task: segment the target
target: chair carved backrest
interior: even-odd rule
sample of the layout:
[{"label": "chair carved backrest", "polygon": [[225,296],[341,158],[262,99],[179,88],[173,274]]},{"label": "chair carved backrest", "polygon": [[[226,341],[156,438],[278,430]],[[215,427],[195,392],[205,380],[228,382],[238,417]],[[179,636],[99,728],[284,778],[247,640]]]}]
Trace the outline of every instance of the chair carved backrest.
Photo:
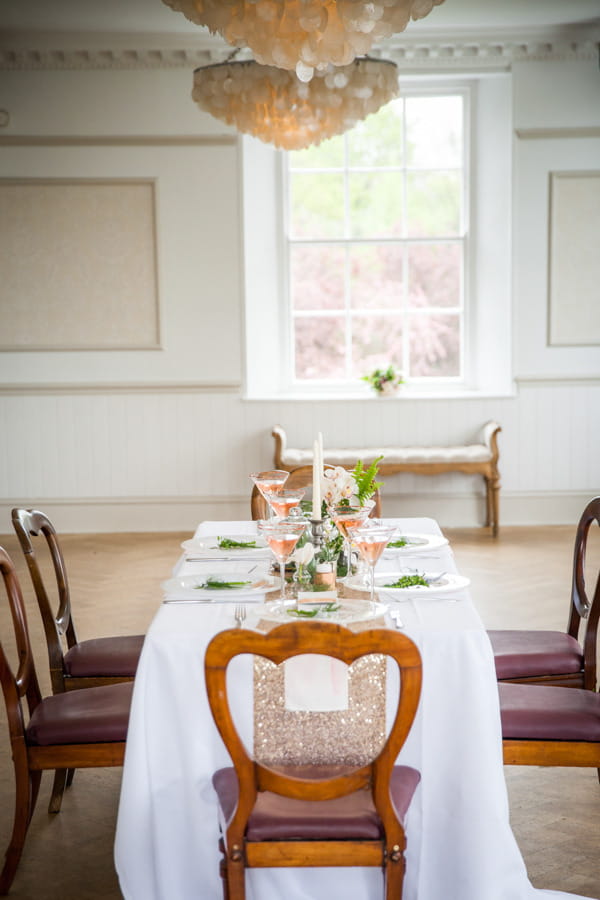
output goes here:
[{"label": "chair carved backrest", "polygon": [[[389,782],[393,766],[411,728],[419,702],[421,686],[421,659],[417,647],[406,635],[387,629],[374,629],[356,633],[331,622],[297,622],[279,626],[266,634],[244,629],[232,629],[217,634],[208,645],[205,657],[205,677],[209,703],[214,720],[233,762],[239,782],[239,800],[237,808],[227,830],[227,846],[242,846],[247,822],[256,801],[258,792],[269,791],[290,798],[306,800],[331,800],[351,793],[363,787],[371,787],[376,810],[383,825],[387,841],[404,847],[404,833],[391,804],[389,792]],[[396,715],[386,740],[376,758],[364,765],[332,776],[330,772],[321,778],[299,777],[295,769],[293,775],[286,775],[284,767],[271,768],[258,762],[249,755],[233,721],[227,695],[227,665],[234,657],[241,654],[255,654],[278,664],[300,654],[320,654],[341,660],[348,665],[363,656],[374,653],[385,654],[396,662],[400,675],[400,692]]]},{"label": "chair carved backrest", "polygon": [[29,635],[25,607],[22,593],[12,561],[4,549],[0,546],[0,567],[13,622],[18,664],[16,672],[13,671],[3,646],[0,641],[0,680],[5,701],[13,755],[25,752],[23,739],[25,722],[22,706],[22,698],[26,699],[29,717],[41,700],[41,695]]},{"label": "chair carved backrest", "polygon": [[592,600],[586,589],[585,576],[586,550],[591,526],[595,521],[600,527],[600,496],[591,500],[583,511],[579,521],[575,539],[570,612],[567,632],[577,640],[582,618],[586,620],[585,633],[583,639],[584,663],[585,676],[584,685],[586,689],[595,690],[597,673],[596,655],[598,628],[600,616],[600,567],[598,573]]},{"label": "chair carved backrest", "polygon": [[[71,612],[70,594],[65,565],[57,534],[52,524],[45,514],[40,511],[16,508],[11,511],[13,526],[25,557],[34,588],[43,623],[47,645],[53,692],[58,693],[64,691],[64,667],[61,635],[63,635],[69,648],[78,643]],[[53,611],[32,538],[44,537],[49,550],[56,579],[58,600],[57,611]]]},{"label": "chair carved backrest", "polygon": [[[311,465],[305,465],[291,469],[288,478],[285,483],[285,489],[291,489],[312,486],[313,476],[313,470]],[[254,485],[251,496],[251,514],[253,520],[262,519],[268,517],[268,505],[256,486]],[[378,488],[371,498],[376,502],[370,513],[371,517],[381,517],[381,498]],[[325,468],[331,468],[326,465]]]}]

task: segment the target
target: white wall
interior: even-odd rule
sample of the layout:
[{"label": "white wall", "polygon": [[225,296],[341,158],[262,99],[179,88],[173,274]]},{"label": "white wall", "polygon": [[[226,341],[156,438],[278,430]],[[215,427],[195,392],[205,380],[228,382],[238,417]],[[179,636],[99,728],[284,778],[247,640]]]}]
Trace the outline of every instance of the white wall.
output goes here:
[{"label": "white wall", "polygon": [[[600,490],[600,348],[547,348],[546,341],[548,171],[600,169],[600,140],[597,132],[580,129],[600,125],[600,72],[591,61],[557,61],[514,64],[514,139],[513,226],[514,373],[517,379],[516,396],[449,400],[251,401],[242,399],[243,357],[243,261],[240,145],[228,129],[197,111],[190,99],[191,73],[185,69],[2,72],[0,106],[10,111],[10,125],[0,134],[0,177],[155,177],[158,201],[158,263],[163,349],[155,351],[0,353],[0,533],[9,531],[12,505],[36,505],[50,513],[61,531],[193,529],[199,519],[248,516],[250,485],[247,472],[272,464],[271,426],[284,424],[293,444],[308,446],[317,430],[323,430],[326,443],[348,445],[464,442],[490,417],[500,421],[501,523],[574,522],[587,499]],[[389,479],[384,492],[385,513],[435,515],[443,525],[478,525],[483,515],[482,487],[475,478],[453,475],[434,478],[399,476]],[[28,146],[11,146],[7,139],[19,135]],[[547,137],[532,134],[531,129],[555,129]],[[49,147],[47,137],[66,138]]]}]

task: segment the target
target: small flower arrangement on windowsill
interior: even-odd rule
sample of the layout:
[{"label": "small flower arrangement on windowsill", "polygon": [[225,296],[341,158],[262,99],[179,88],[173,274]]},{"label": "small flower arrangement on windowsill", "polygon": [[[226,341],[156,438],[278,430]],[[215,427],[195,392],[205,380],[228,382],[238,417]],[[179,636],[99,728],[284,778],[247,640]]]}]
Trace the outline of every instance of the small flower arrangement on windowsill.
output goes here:
[{"label": "small flower arrangement on windowsill", "polygon": [[404,382],[403,372],[397,370],[392,363],[387,368],[383,369],[377,368],[368,375],[362,376],[361,380],[366,381],[377,395],[382,397],[395,395],[400,387]]}]

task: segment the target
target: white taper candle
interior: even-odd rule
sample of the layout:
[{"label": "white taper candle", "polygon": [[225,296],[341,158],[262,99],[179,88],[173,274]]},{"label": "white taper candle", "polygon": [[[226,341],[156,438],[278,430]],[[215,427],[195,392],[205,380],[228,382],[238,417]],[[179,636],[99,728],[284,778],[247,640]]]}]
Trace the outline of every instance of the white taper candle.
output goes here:
[{"label": "white taper candle", "polygon": [[319,521],[321,517],[321,472],[319,448],[318,441],[314,441],[313,448],[313,495],[312,518]]}]

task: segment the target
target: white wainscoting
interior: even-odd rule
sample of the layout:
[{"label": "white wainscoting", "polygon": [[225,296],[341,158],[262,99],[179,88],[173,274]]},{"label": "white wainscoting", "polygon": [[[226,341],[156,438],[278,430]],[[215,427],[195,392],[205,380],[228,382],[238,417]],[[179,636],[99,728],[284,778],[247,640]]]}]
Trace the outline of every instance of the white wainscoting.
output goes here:
[{"label": "white wainscoting", "polygon": [[[569,382],[522,382],[516,397],[460,400],[368,399],[352,401],[244,401],[236,388],[181,387],[98,389],[57,388],[0,389],[0,533],[10,532],[10,509],[16,505],[36,506],[50,512],[62,532],[190,530],[203,518],[246,517],[249,513],[250,471],[273,464],[272,425],[282,423],[293,446],[309,446],[317,431],[323,431],[325,443],[350,446],[458,443],[473,438],[484,421],[494,418],[503,426],[499,437],[501,482],[500,524],[574,523],[588,498],[600,492],[600,380]],[[385,513],[434,515],[443,526],[477,526],[483,522],[483,483],[480,478],[456,474],[428,477],[407,474],[389,477],[383,490]]]}]

